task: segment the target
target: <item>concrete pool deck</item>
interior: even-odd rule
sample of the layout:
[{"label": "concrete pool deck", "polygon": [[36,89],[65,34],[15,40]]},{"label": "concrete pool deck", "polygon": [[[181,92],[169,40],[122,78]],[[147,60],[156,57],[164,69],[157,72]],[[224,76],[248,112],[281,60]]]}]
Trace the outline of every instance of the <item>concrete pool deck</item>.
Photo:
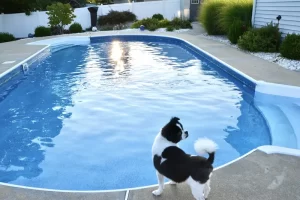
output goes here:
[{"label": "concrete pool deck", "polygon": [[[215,171],[212,180],[212,189],[209,199],[214,200],[240,199],[241,200],[274,200],[278,199],[291,200],[300,200],[300,164],[300,158],[292,156],[275,154],[266,154],[257,150],[236,162]],[[194,30],[180,33],[146,33],[134,32],[134,34],[142,34],[172,36],[184,39],[251,77],[257,80],[261,80],[269,82],[296,86],[300,86],[300,72],[291,71],[283,68],[277,65],[241,51],[224,44],[206,38],[200,35],[203,31],[200,26],[194,24]],[[169,199],[176,200],[193,200],[190,190],[185,184],[174,186],[167,185],[164,194],[160,197],[153,197],[151,191],[155,188],[148,188],[136,190],[112,192],[94,192],[90,193],[60,192],[25,189],[16,187],[0,185],[0,200],[103,200],[165,200]],[[71,36],[69,35],[51,37],[26,39],[7,43],[0,44],[0,74],[11,68],[18,63],[42,49],[46,45],[26,45],[28,43],[45,39]],[[130,32],[102,32],[76,34],[76,36],[87,35],[96,36],[120,34],[133,34]],[[12,63],[2,64],[8,61],[16,61]]]},{"label": "concrete pool deck", "polygon": [[[300,200],[300,158],[291,156],[276,154],[267,154],[261,151],[257,150],[256,151],[233,163],[215,171],[212,178],[211,187],[212,189],[208,199],[211,200],[271,200]],[[164,193],[159,197],[154,197],[151,192],[157,187],[134,190],[129,190],[114,192],[99,192],[87,193],[65,192],[44,191],[20,188],[0,185],[0,199],[3,200],[193,200],[189,187],[184,183],[179,185],[166,185]]]}]

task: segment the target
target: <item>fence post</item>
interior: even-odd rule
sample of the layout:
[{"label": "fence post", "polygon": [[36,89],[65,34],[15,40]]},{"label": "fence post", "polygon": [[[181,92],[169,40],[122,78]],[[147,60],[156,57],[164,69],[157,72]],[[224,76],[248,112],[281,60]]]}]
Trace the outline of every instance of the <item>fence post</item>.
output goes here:
[{"label": "fence post", "polygon": [[102,5],[101,3],[98,7],[98,13],[97,11],[98,16],[104,15],[102,13]]},{"label": "fence post", "polygon": [[162,0],[162,5],[163,13],[162,13],[165,18],[167,16],[166,13],[167,15],[166,11],[165,6],[166,8],[165,4],[165,0]]},{"label": "fence post", "polygon": [[134,0],[132,0],[131,3],[131,12],[134,13]]},{"label": "fence post", "polygon": [[[40,13],[38,9],[36,12],[38,21],[38,24],[39,26],[42,25],[40,17]],[[44,24],[43,23],[43,25],[44,25]]]}]

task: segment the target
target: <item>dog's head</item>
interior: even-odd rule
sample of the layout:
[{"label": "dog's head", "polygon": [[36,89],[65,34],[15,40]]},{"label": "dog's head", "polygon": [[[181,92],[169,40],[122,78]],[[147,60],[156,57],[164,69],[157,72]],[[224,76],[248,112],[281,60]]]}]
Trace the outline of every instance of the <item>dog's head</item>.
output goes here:
[{"label": "dog's head", "polygon": [[177,143],[184,139],[188,137],[188,131],[184,131],[183,125],[178,121],[181,120],[177,117],[173,117],[162,129],[161,131],[161,135],[167,139],[169,141],[175,143]]}]

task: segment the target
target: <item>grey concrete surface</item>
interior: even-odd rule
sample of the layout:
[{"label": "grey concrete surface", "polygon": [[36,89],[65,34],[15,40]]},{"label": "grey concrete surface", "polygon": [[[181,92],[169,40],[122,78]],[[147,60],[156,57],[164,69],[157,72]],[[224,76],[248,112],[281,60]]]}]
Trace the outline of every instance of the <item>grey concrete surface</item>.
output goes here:
[{"label": "grey concrete surface", "polygon": [[[208,199],[211,200],[300,200],[300,158],[286,155],[272,154],[274,155],[268,155],[260,151],[255,151],[255,152],[232,164],[218,170],[213,173],[211,185],[211,192]],[[154,197],[150,192],[156,188],[150,188],[142,190],[130,191],[128,200],[193,200],[189,187],[183,183],[177,186],[167,186],[165,192],[159,197]]]},{"label": "grey concrete surface", "polygon": [[165,185],[165,189],[162,195],[157,197],[157,196],[152,195],[152,191],[156,189],[157,189],[157,187],[153,187],[145,189],[139,190],[133,190],[129,191],[129,193],[128,200],[194,200],[190,189],[187,184],[180,184],[178,185]]},{"label": "grey concrete surface", "polygon": [[79,193],[59,192],[45,191],[17,188],[13,187],[3,186],[0,185],[0,200],[124,200],[125,198],[126,191],[117,192],[95,193]]},{"label": "grey concrete surface", "polygon": [[[269,155],[257,150],[249,155],[229,165],[217,170],[213,173],[211,185],[211,192],[208,199],[211,200],[300,200],[300,158],[294,156],[274,154]],[[0,186],[0,199],[3,200],[125,200],[126,191],[121,192],[81,193],[55,192],[26,189],[4,186]],[[194,200],[189,187],[185,184],[177,185],[166,185],[164,192],[161,196],[157,197],[153,196],[152,192],[156,187],[134,190],[129,190],[128,200]]]},{"label": "grey concrete surface", "polygon": [[[0,43],[0,74],[4,72],[20,62],[37,52],[45,46],[42,46],[26,45],[26,40],[19,40],[17,41],[5,43]],[[2,63],[6,61],[15,61],[14,63],[8,64],[4,64]]]},{"label": "grey concrete surface", "polygon": [[225,200],[229,199],[242,200],[300,200],[300,158],[286,155],[282,155],[276,154],[268,155],[260,151],[256,151],[235,163],[234,163],[214,172],[211,185],[212,191],[209,199],[214,200]]}]

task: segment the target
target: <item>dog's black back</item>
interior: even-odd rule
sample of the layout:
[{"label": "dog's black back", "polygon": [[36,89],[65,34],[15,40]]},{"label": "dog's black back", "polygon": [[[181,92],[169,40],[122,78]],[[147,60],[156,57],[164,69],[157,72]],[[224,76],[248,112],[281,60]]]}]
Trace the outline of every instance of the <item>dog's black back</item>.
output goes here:
[{"label": "dog's black back", "polygon": [[[154,165],[157,171],[161,174],[175,182],[179,183],[187,180],[191,176],[195,181],[199,181],[201,184],[206,183],[209,178],[210,173],[214,170],[211,162],[207,159],[203,157],[197,156],[192,156],[186,153],[181,149],[175,146],[172,146],[167,148],[163,151],[162,156],[155,155],[153,159]],[[162,159],[167,159],[162,162],[161,164]],[[214,155],[210,155],[211,158]]]}]

